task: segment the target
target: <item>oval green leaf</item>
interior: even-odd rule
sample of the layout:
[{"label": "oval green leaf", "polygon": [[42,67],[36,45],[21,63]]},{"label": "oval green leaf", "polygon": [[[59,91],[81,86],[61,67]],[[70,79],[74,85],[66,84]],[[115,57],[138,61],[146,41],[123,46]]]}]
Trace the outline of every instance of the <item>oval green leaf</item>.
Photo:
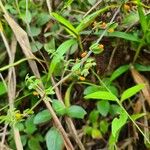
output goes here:
[{"label": "oval green leaf", "polygon": [[96,99],[107,100],[116,101],[117,97],[113,94],[107,91],[100,91],[96,92],[89,94],[83,97],[86,99]]},{"label": "oval green leaf", "polygon": [[60,101],[56,100],[53,100],[52,102],[52,106],[54,110],[55,110],[58,115],[64,115],[66,112],[66,108],[64,104]]},{"label": "oval green leaf", "polygon": [[60,15],[54,12],[52,13],[51,13],[53,17],[65,27],[70,31],[76,36],[78,35],[78,32],[73,26],[70,22]]},{"label": "oval green leaf", "polygon": [[34,124],[38,125],[39,124],[44,123],[51,120],[52,117],[49,111],[47,109],[45,110],[44,110],[38,113],[34,118]]},{"label": "oval green leaf", "polygon": [[58,130],[54,127],[53,127],[47,132],[46,137],[46,143],[48,150],[62,150],[64,145],[62,136],[61,135]]},{"label": "oval green leaf", "polygon": [[114,118],[114,120],[112,122],[112,133],[114,137],[116,137],[118,132],[119,132],[120,129],[124,126],[127,121],[128,117],[126,113],[123,111],[120,113],[119,120],[118,118]]},{"label": "oval green leaf", "polygon": [[112,74],[110,78],[110,80],[111,82],[117,78],[124,73],[129,69],[129,65],[125,65],[123,66],[122,66],[115,70]]},{"label": "oval green leaf", "polygon": [[142,89],[143,89],[145,85],[143,84],[139,84],[134,86],[130,88],[129,88],[122,93],[121,98],[121,102],[122,102],[127,99],[134,95]]},{"label": "oval green leaf", "polygon": [[83,119],[86,114],[86,112],[81,106],[73,105],[67,109],[67,115],[70,117],[74,118]]},{"label": "oval green leaf", "polygon": [[97,102],[97,109],[101,115],[105,117],[105,115],[106,117],[109,111],[110,105],[108,101],[106,101],[102,100],[102,101]]}]

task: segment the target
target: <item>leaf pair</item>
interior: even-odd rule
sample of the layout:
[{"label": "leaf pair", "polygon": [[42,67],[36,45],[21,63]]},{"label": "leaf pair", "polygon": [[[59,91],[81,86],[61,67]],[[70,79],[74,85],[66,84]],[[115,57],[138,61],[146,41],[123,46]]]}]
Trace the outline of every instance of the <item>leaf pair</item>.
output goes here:
[{"label": "leaf pair", "polygon": [[109,9],[117,6],[112,5],[110,6],[106,6],[106,7],[99,10],[91,14],[84,18],[83,19],[80,23],[76,28],[66,19],[60,15],[54,12],[50,14],[55,18],[55,19],[63,25],[69,34],[75,36],[73,37],[78,37],[81,31],[82,31],[86,28],[92,23],[93,23],[93,22],[97,16],[98,16],[102,13],[103,13]]},{"label": "leaf pair", "polygon": [[69,39],[71,40],[68,40],[64,42],[58,47],[52,60],[50,64],[48,76],[48,80],[52,74],[55,70],[55,69],[58,64],[62,59],[63,55],[68,51],[70,47],[74,45],[76,42],[77,41],[73,39]]},{"label": "leaf pair", "polygon": [[[81,106],[73,105],[69,107],[65,107],[63,103],[62,102],[57,100],[53,100],[52,105],[53,108],[57,114],[57,115],[61,116],[66,115],[72,118],[74,118],[83,119],[86,113],[86,112]],[[50,112],[46,109],[42,111],[37,114],[36,115],[34,118],[34,124],[36,124],[36,125],[44,123],[50,121],[52,118],[52,114],[51,116]]]},{"label": "leaf pair", "polygon": [[[118,98],[112,93],[108,91],[96,91],[98,92],[91,93],[85,96],[84,98],[87,99],[97,99],[104,100],[117,101]],[[121,98],[121,102],[122,102],[127,99],[134,95],[142,89],[143,89],[145,85],[143,84],[138,84],[140,85],[136,85],[130,88],[129,88],[122,93]]]}]

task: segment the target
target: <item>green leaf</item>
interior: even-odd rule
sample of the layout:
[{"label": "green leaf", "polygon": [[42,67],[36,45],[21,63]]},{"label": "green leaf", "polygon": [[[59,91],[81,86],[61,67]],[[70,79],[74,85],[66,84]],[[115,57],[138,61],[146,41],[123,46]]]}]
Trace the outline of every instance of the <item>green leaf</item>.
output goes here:
[{"label": "green leaf", "polygon": [[43,12],[39,14],[38,13],[36,22],[37,26],[42,26],[47,23],[50,19],[50,15],[48,13],[44,12]]},{"label": "green leaf", "polygon": [[84,130],[83,132],[88,135],[91,135],[92,131],[93,128],[90,126],[86,126],[85,125]]},{"label": "green leaf", "polygon": [[67,89],[65,93],[64,102],[65,100],[65,105],[66,107],[70,107],[70,101],[71,97],[70,94],[71,96],[71,91],[74,84],[74,82],[72,82]]},{"label": "green leaf", "polygon": [[110,78],[110,80],[111,82],[117,78],[124,73],[129,69],[129,65],[125,65],[123,66],[122,66],[116,69],[112,74]]},{"label": "green leaf", "polygon": [[25,128],[26,126],[25,132],[29,134],[33,134],[37,129],[35,124],[33,123],[34,117],[34,115],[31,116],[27,119],[25,123]]},{"label": "green leaf", "polygon": [[[109,37],[114,37],[121,38],[127,40],[136,42],[140,43],[141,41],[141,40],[138,36],[137,34],[133,33],[128,33],[117,31],[115,31],[111,33],[110,32],[106,32],[104,35],[104,36]],[[98,35],[98,36],[102,34],[103,32],[103,30],[98,31],[100,32],[95,32],[94,35]],[[84,32],[81,34],[87,34],[91,32],[84,33]]]},{"label": "green leaf", "polygon": [[30,24],[30,23],[32,19],[32,15],[30,11],[28,10],[26,14],[26,12],[22,13],[21,12],[19,17],[25,22]]},{"label": "green leaf", "polygon": [[54,12],[52,13],[51,13],[53,17],[65,27],[70,31],[76,36],[78,36],[78,32],[73,26],[70,22],[60,15]]},{"label": "green leaf", "polygon": [[111,6],[106,6],[106,7],[99,10],[89,15],[84,18],[83,19],[80,23],[76,28],[77,31],[80,32],[82,31],[92,23],[93,23],[93,22],[97,16],[98,16],[102,13],[103,13],[109,9],[113,7]]},{"label": "green leaf", "polygon": [[139,17],[139,18],[143,32],[146,33],[146,32],[148,28],[148,24],[146,19],[146,15],[144,14],[142,6],[140,2],[140,0],[137,0],[137,4],[138,8],[137,6]]},{"label": "green leaf", "polygon": [[47,132],[46,137],[46,145],[48,149],[49,150],[62,150],[64,145],[62,136],[61,135],[58,130],[54,127],[53,127]]},{"label": "green leaf", "polygon": [[32,137],[28,140],[28,146],[30,150],[42,150],[42,149],[39,142],[36,138]]},{"label": "green leaf", "polygon": [[60,62],[63,55],[68,51],[70,47],[76,43],[76,40],[72,39],[71,39],[69,40],[68,40],[64,42],[60,45],[56,51],[56,53],[51,62],[49,70],[48,79],[49,79],[51,75],[54,71],[56,67],[56,65]]},{"label": "green leaf", "polygon": [[90,112],[89,119],[90,122],[93,123],[97,122],[99,116],[99,112],[98,111],[94,109],[94,110]]},{"label": "green leaf", "polygon": [[21,142],[23,146],[25,146],[27,142],[28,138],[28,135],[26,133],[25,135],[21,135]]},{"label": "green leaf", "polygon": [[6,93],[7,91],[3,83],[4,82],[0,82],[0,95],[2,95]]},{"label": "green leaf", "polygon": [[97,109],[101,115],[105,117],[105,115],[106,117],[109,111],[110,105],[108,101],[106,101],[102,100],[102,101],[97,102]]},{"label": "green leaf", "polygon": [[40,50],[43,46],[43,44],[38,41],[34,41],[36,42],[31,42],[31,46],[32,52],[36,52]]},{"label": "green leaf", "polygon": [[131,115],[131,117],[134,121],[146,115],[146,113],[137,113],[139,114],[135,114]]},{"label": "green leaf", "polygon": [[127,112],[122,111],[120,114],[119,119],[117,118],[113,119],[112,124],[112,133],[114,137],[116,137],[118,132],[119,132],[119,131],[127,121],[128,117],[126,113]]},{"label": "green leaf", "polygon": [[36,125],[44,123],[51,120],[52,117],[49,111],[49,110],[46,109],[42,111],[37,114],[34,118],[34,124],[36,124]]},{"label": "green leaf", "polygon": [[86,112],[81,106],[73,105],[68,108],[67,109],[67,115],[70,117],[74,118],[83,119],[86,114]]},{"label": "green leaf", "polygon": [[139,64],[135,64],[134,66],[136,70],[141,71],[150,71],[150,65],[145,65]]},{"label": "green leaf", "polygon": [[66,112],[66,108],[62,102],[58,100],[53,100],[52,102],[52,106],[54,110],[55,110],[58,115],[64,115]]},{"label": "green leaf", "polygon": [[17,122],[15,125],[16,128],[20,131],[24,131],[25,127],[24,129],[24,124],[20,122]]},{"label": "green leaf", "polygon": [[86,99],[98,99],[107,100],[116,101],[116,96],[111,93],[107,91],[100,91],[96,92],[89,94],[83,97]]},{"label": "green leaf", "polygon": [[31,29],[31,33],[29,32],[30,35],[34,37],[39,35],[41,32],[41,28],[38,28],[34,26],[33,26],[29,29]]},{"label": "green leaf", "polygon": [[[119,96],[117,87],[114,85],[107,85],[107,87],[117,98]],[[106,89],[106,88],[105,87],[105,89]]]},{"label": "green leaf", "polygon": [[139,39],[138,36],[132,33],[131,35],[131,33],[127,33],[118,31],[116,31],[111,33],[106,33],[105,36],[114,37],[120,38],[131,41],[138,42],[140,43],[141,41],[140,37]]},{"label": "green leaf", "polygon": [[115,104],[111,104],[113,105],[110,105],[109,113],[113,116],[120,114],[121,110],[122,111],[119,105]]},{"label": "green leaf", "polygon": [[142,89],[143,89],[145,85],[143,84],[139,84],[134,86],[130,88],[129,88],[122,93],[121,98],[121,102],[122,102],[127,99],[134,95]]},{"label": "green leaf", "polygon": [[44,44],[44,49],[49,53],[47,54],[51,54],[55,52],[55,39],[53,37],[49,42]]},{"label": "green leaf", "polygon": [[102,89],[102,87],[95,85],[91,85],[93,86],[88,86],[88,87],[84,89],[84,95],[87,95],[98,91]]},{"label": "green leaf", "polygon": [[100,131],[104,134],[108,131],[108,127],[109,125],[107,121],[106,120],[102,120],[100,123]]},{"label": "green leaf", "polygon": [[128,28],[130,26],[134,25],[135,23],[139,21],[139,17],[137,12],[135,11],[131,11],[128,15],[123,18],[122,25],[123,28]]},{"label": "green leaf", "polygon": [[91,135],[93,139],[98,139],[102,138],[102,134],[101,134],[100,130],[93,128],[92,131]]}]

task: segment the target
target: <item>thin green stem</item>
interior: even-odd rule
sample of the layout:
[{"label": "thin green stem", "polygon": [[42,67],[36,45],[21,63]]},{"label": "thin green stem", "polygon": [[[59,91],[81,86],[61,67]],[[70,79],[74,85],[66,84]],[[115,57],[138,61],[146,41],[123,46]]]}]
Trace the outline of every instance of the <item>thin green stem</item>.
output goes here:
[{"label": "thin green stem", "polygon": [[4,71],[14,66],[18,65],[23,62],[31,59],[36,59],[34,58],[24,58],[14,63],[8,65],[0,68],[0,72]]},{"label": "thin green stem", "polygon": [[[132,118],[128,113],[124,107],[122,105],[119,99],[116,97],[116,101],[120,107],[126,114],[128,117],[133,123],[139,131],[143,136],[148,143],[150,144],[150,142],[148,138],[140,128]],[[99,78],[101,82],[101,83],[107,90],[109,92],[112,94],[113,94],[102,80]],[[114,96],[115,96],[115,95],[114,94]]]},{"label": "thin green stem", "polygon": [[84,51],[83,48],[83,47],[80,35],[78,35],[77,40],[78,38],[79,46],[82,52]]},{"label": "thin green stem", "polygon": [[133,61],[133,64],[137,59],[138,57],[142,47],[143,47],[144,43],[142,42],[141,42],[138,47],[135,54]]}]

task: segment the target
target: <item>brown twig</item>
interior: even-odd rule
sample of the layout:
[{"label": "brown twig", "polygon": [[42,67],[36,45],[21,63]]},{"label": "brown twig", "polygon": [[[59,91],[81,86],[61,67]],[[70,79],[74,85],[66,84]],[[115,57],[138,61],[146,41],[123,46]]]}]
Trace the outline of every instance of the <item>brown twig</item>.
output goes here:
[{"label": "brown twig", "polygon": [[[12,111],[14,108],[14,102],[16,91],[16,77],[14,67],[10,67],[12,68],[9,68],[8,77],[8,92],[9,106]],[[1,35],[5,45],[7,53],[8,53],[9,59],[9,64],[13,63],[14,59],[14,53],[15,55],[16,46],[15,48],[16,44],[14,47],[12,47],[14,51],[11,51],[11,50],[8,43],[6,38],[3,32],[4,31],[0,31]],[[23,150],[23,146],[22,145],[20,136],[19,131],[15,126],[15,125],[12,126],[14,133],[14,137],[16,145],[17,150]]]},{"label": "brown twig", "polygon": [[[72,118],[66,117],[65,119],[68,127],[74,139],[78,145],[81,150],[85,150],[85,149],[81,141],[78,136],[77,132],[72,120],[70,119]],[[51,79],[52,83],[55,88],[56,95],[59,101],[60,100],[64,105],[64,103],[62,99],[62,95],[61,95],[59,90],[57,86],[54,85],[56,85],[55,81],[53,77],[51,77]]]},{"label": "brown twig", "polygon": [[4,146],[5,139],[6,135],[6,131],[7,131],[8,124],[5,124],[4,128],[1,142],[0,147],[1,150],[3,150]]}]

